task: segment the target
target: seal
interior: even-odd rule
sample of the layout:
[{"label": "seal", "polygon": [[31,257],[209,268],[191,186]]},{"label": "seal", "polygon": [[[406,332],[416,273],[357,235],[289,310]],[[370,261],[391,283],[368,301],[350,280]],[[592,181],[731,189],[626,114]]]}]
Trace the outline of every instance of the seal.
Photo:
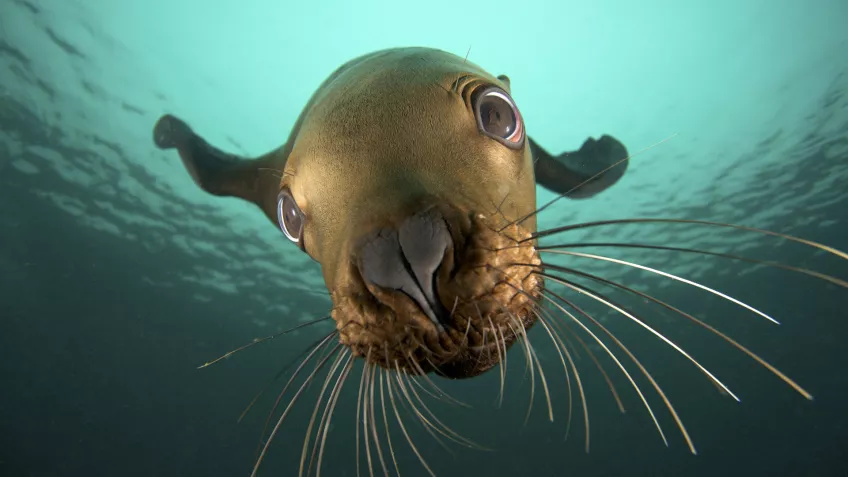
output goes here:
[{"label": "seal", "polygon": [[[208,144],[183,121],[167,114],[155,126],[154,139],[159,148],[176,148],[194,181],[204,190],[214,195],[238,197],[257,204],[288,238],[321,264],[341,342],[357,355],[381,366],[419,367],[453,378],[473,377],[497,364],[497,355],[482,346],[485,333],[518,324],[527,329],[535,322],[531,309],[544,283],[527,268],[509,263],[539,264],[538,255],[532,247],[506,248],[535,233],[536,184],[573,198],[587,198],[615,184],[628,168],[625,161],[601,175],[597,174],[628,156],[623,144],[610,136],[587,140],[578,151],[552,156],[526,135],[524,120],[511,94],[507,76],[495,77],[462,58],[434,49],[404,48],[377,52],[352,60],[337,70],[323,83],[303,110],[285,145],[259,158],[247,159],[227,154]],[[507,350],[516,337],[507,332]],[[280,171],[281,179],[267,171]]]},{"label": "seal", "polygon": [[[568,277],[577,276],[617,288],[694,321],[750,356],[809,399],[806,391],[749,350],[697,318],[650,295],[588,273],[541,261],[541,253],[554,253],[611,262],[679,280],[683,279],[642,265],[572,250],[587,245],[671,250],[745,260],[804,273],[848,288],[844,281],[812,271],[715,252],[632,243],[579,243],[541,247],[537,239],[583,228],[617,224],[668,223],[726,227],[775,236],[812,246],[845,259],[847,254],[814,242],[754,228],[688,219],[627,219],[564,225],[548,230],[537,230],[536,185],[576,201],[596,195],[619,181],[628,168],[628,152],[622,143],[608,135],[587,139],[578,150],[553,156],[533,140],[511,92],[509,77],[492,75],[462,57],[428,48],[400,48],[374,52],[349,61],[330,75],[311,97],[282,146],[258,158],[231,156],[208,143],[184,121],[170,114],[160,117],[152,134],[159,149],[177,149],[186,169],[199,187],[213,195],[236,197],[256,204],[287,238],[318,263],[333,304],[334,331],[312,346],[283,390],[283,395],[306,363],[316,359],[316,369],[304,381],[277,422],[253,470],[255,474],[278,428],[315,373],[333,359],[305,437],[300,472],[304,470],[309,440],[322,399],[332,378],[336,377],[317,430],[309,471],[320,439],[317,467],[319,474],[329,423],[340,390],[354,363],[363,363],[358,411],[371,467],[369,442],[374,442],[385,474],[389,474],[381,450],[374,415],[375,382],[385,411],[384,384],[402,430],[394,395],[404,396],[409,406],[424,405],[410,381],[433,373],[451,379],[471,378],[505,362],[510,346],[521,341],[530,370],[538,369],[546,396],[548,391],[541,364],[526,335],[531,327],[540,322],[559,353],[567,378],[570,365],[582,398],[588,451],[590,423],[578,373],[547,302],[608,352],[638,393],[664,442],[667,438],[641,390],[608,346],[583,322],[600,330],[629,356],[659,394],[693,453],[695,449],[687,431],[660,387],[622,342],[587,312],[545,285],[552,282],[588,297],[639,324],[695,364],[718,388],[736,397],[714,374],[632,312]],[[695,282],[682,280],[770,319],[757,309]],[[447,436],[451,432],[418,413],[420,420]],[[433,473],[406,435],[425,469]],[[500,367],[503,396],[504,366]]]}]

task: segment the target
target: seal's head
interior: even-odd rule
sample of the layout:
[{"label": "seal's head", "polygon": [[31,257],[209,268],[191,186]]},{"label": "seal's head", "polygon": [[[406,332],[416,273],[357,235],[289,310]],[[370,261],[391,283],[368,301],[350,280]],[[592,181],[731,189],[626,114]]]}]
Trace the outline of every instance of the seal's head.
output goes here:
[{"label": "seal's head", "polygon": [[394,50],[356,61],[331,78],[306,111],[284,169],[277,206],[279,222],[284,232],[320,264],[334,303],[332,314],[342,341],[356,354],[382,366],[434,370],[450,377],[472,377],[496,364],[500,350],[493,349],[505,336],[507,347],[519,331],[534,323],[533,305],[543,283],[528,267],[539,262],[533,246],[514,247],[535,230],[534,216],[517,223],[535,210],[535,185],[532,159],[527,143],[522,116],[510,95],[508,79],[493,77],[470,63],[452,55],[425,55],[415,50]]},{"label": "seal's head", "polygon": [[533,268],[541,263],[534,248],[536,184],[573,198],[587,197],[613,184],[627,167],[610,161],[626,158],[626,149],[609,136],[587,140],[579,151],[552,157],[527,136],[523,118],[511,95],[507,77],[495,77],[460,57],[433,49],[405,48],[377,52],[352,60],[337,70],[318,89],[301,114],[286,144],[259,159],[244,160],[215,149],[177,118],[165,114],[154,127],[154,139],[159,148],[176,148],[196,183],[211,194],[240,197],[256,203],[297,245],[319,263],[334,305],[332,311],[341,343],[371,364],[418,373],[434,371],[455,378],[475,376],[496,364],[509,346],[534,323],[543,282]]},{"label": "seal's head", "polygon": [[[724,392],[736,396],[690,355],[631,312],[567,278],[576,275],[614,287],[698,323],[759,362],[810,400],[811,395],[757,355],[692,315],[646,293],[602,277],[540,261],[537,253],[558,253],[636,268],[692,284],[770,319],[768,315],[722,293],[662,271],[623,260],[571,251],[582,246],[653,249],[720,256],[796,271],[848,288],[846,281],[797,267],[697,249],[635,243],[575,243],[537,247],[536,240],[578,229],[612,224],[672,223],[736,229],[780,237],[848,259],[844,252],[805,239],[748,227],[688,219],[620,219],[562,225],[537,232],[534,216],[553,202],[536,209],[535,184],[570,198],[588,197],[614,184],[626,171],[628,156],[625,147],[609,136],[587,140],[578,151],[551,156],[528,136],[505,77],[494,77],[459,57],[431,49],[395,49],[367,55],[342,66],[320,87],[301,114],[286,145],[262,157],[248,161],[216,150],[177,118],[165,114],[156,125],[153,138],[160,148],[176,148],[195,182],[211,194],[239,197],[257,203],[293,242],[321,264],[325,283],[332,297],[336,330],[314,345],[282,391],[281,397],[305,364],[334,337],[339,340],[304,381],[267,440],[254,468],[254,476],[274,435],[301,392],[334,353],[337,357],[326,378],[318,403],[345,355],[348,359],[329,398],[318,432],[326,439],[333,407],[354,355],[367,361],[359,393],[370,383],[373,424],[374,372],[377,365],[409,374],[435,372],[454,378],[475,376],[502,360],[509,346],[539,318],[539,302],[542,297],[585,332],[616,362],[638,393],[664,440],[665,436],[641,390],[605,342],[583,323],[584,319],[599,329],[629,356],[662,397],[693,453],[696,449],[666,396],[644,367],[612,332],[566,297],[544,289],[541,276],[588,297],[646,328],[696,365]],[[579,374],[565,345],[547,325],[542,321],[557,350],[566,356],[575,376]],[[304,443],[301,472],[318,408],[317,404]],[[380,454],[376,425],[372,424],[373,439]],[[578,377],[577,381],[586,414],[586,400]],[[528,341],[526,358],[536,360]],[[321,469],[322,438],[317,471]],[[391,384],[388,397],[395,407]],[[548,415],[554,416],[548,395]],[[559,303],[576,311],[580,319]]]}]

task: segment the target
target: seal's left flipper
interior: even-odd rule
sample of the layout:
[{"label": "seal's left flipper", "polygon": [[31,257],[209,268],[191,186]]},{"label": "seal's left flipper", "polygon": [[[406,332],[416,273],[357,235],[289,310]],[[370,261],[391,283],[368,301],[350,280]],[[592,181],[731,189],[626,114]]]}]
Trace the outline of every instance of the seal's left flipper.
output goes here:
[{"label": "seal's left flipper", "polygon": [[226,153],[214,147],[193,131],[187,123],[172,115],[166,114],[159,119],[154,127],[153,134],[154,143],[161,149],[177,149],[184,165],[196,184],[205,191],[213,195],[236,197],[253,202],[261,208],[276,223],[276,197],[278,192],[279,176],[285,163],[285,157],[281,148],[255,159],[245,158]]},{"label": "seal's left flipper", "polygon": [[[624,159],[629,156],[623,144],[611,136],[604,135],[599,139],[588,138],[578,151],[564,153],[554,157],[537,144],[533,139],[529,137],[529,145],[534,161],[534,171],[537,184],[557,194],[565,194],[570,198],[583,198],[590,197],[608,188],[620,179],[626,171],[629,161]],[[594,179],[593,176],[608,168],[611,168]],[[612,166],[620,161],[619,165]]]}]

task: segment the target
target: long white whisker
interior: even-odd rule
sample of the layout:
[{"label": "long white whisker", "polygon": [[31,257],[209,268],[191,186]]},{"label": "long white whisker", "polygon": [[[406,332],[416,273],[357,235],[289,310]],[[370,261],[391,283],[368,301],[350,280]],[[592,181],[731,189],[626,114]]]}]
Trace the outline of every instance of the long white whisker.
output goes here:
[{"label": "long white whisker", "polygon": [[380,463],[384,473],[387,477],[389,474],[388,469],[384,460],[381,443],[378,436],[378,432],[376,424],[374,402],[375,398],[374,391],[374,383],[376,379],[376,372],[377,366],[373,366],[369,380],[369,390],[370,394],[369,399],[369,417],[372,434]]},{"label": "long white whisker", "polygon": [[701,320],[682,310],[664,301],[643,292],[595,275],[565,267],[546,265],[550,268],[553,268],[558,271],[587,278],[628,292],[648,300],[684,317],[696,324],[708,330],[747,355],[791,387],[805,398],[809,400],[813,399],[812,395],[793,380],[782,372],[749,349],[722,332]]},{"label": "long white whisker", "polygon": [[264,458],[274,438],[281,427],[285,419],[304,390],[318,372],[342,345],[337,343],[332,352],[321,360],[316,367],[304,381],[290,401],[288,405],[274,427],[262,450],[251,474],[251,477],[255,477]]},{"label": "long white whisker", "polygon": [[[524,369],[529,370],[531,377],[531,382],[530,397],[527,411],[525,416],[524,425],[526,426],[530,416],[535,399],[535,373],[534,364],[529,349],[527,341],[518,339],[522,337],[512,324],[512,321],[518,321],[513,318],[511,321],[507,321],[507,325],[511,330],[514,336],[520,341],[525,352],[526,365]],[[523,326],[518,322],[517,326],[523,330]]]},{"label": "long white whisker", "polygon": [[670,223],[703,225],[728,228],[752,232],[764,235],[773,236],[819,249],[848,260],[848,253],[839,250],[819,243],[794,236],[757,228],[725,223],[698,220],[686,219],[652,218],[634,218],[630,219],[622,219],[598,221],[567,225],[546,230],[538,231],[527,238],[519,241],[521,243],[572,230],[606,225],[619,224],[652,223]]},{"label": "long white whisker", "polygon": [[386,432],[387,440],[393,463],[398,477],[401,475],[398,464],[393,447],[389,427],[386,411],[384,389],[385,375],[391,372],[381,369],[379,377],[380,381],[379,385],[380,389],[380,398],[383,420]]},{"label": "long white whisker", "polygon": [[636,323],[670,346],[685,357],[733,398],[737,401],[741,401],[731,390],[708,370],[684,350],[676,344],[647,324],[627,311],[617,306],[611,302],[587,290],[585,287],[577,286],[571,282],[553,276],[548,274],[541,274],[544,276],[571,289],[589,297],[607,306]]},{"label": "long white whisker", "polygon": [[422,465],[432,477],[436,477],[436,476],[414,444],[405,427],[402,419],[398,411],[393,392],[394,384],[391,380],[388,380],[388,392],[395,416],[401,430],[410,446]]},{"label": "long white whisker", "polygon": [[637,393],[644,405],[655,425],[665,445],[668,446],[668,442],[660,424],[657,419],[650,405],[639,387],[628,371],[619,360],[616,356],[596,334],[584,324],[575,316],[544,293],[542,296],[561,311],[595,340],[606,352],[624,374]]},{"label": "long white whisker", "polygon": [[695,287],[706,291],[738,305],[754,313],[759,315],[776,324],[780,323],[770,316],[747,304],[728,295],[706,286],[670,273],[642,265],[618,259],[591,254],[558,250],[541,251],[547,253],[551,253],[588,258],[619,264],[643,270],[663,276]]},{"label": "long white whisker", "polygon": [[[574,373],[575,379],[581,399],[584,417],[585,437],[585,451],[589,454],[590,444],[590,432],[588,407],[581,378],[573,359],[570,353],[557,334],[552,332],[547,322],[539,315],[537,315],[542,326],[548,333],[551,338],[559,342],[560,346]],[[566,430],[566,440],[570,427],[570,418]]]},{"label": "long white whisker", "polygon": [[321,443],[319,448],[316,475],[316,477],[320,477],[323,457],[326,444],[326,440],[329,433],[332,418],[339,396],[349,374],[353,367],[353,360],[352,354],[349,354],[342,372],[331,394],[332,399],[323,432],[321,438]]},{"label": "long white whisker", "polygon": [[597,320],[574,303],[552,292],[548,292],[587,318],[597,326],[624,351],[649,381],[663,401],[676,423],[692,453],[697,454],[694,444],[685,427],[681,419],[674,408],[670,400],[653,377],[636,357],[610,330]]},{"label": "long white whisker", "polygon": [[[312,432],[324,395],[328,388],[329,384],[332,380],[342,361],[348,352],[348,349],[344,349],[342,353],[337,353],[334,361],[325,379],[316,401],[304,438],[298,476],[302,476],[306,460],[306,457]],[[330,399],[328,399],[324,415],[329,408]],[[320,430],[324,421],[322,416],[322,421],[319,425]],[[316,436],[315,443],[317,443],[320,436]]]},{"label": "long white whisker", "polygon": [[[553,334],[547,325],[543,326],[548,334],[559,356],[565,374],[568,392],[568,406],[567,427],[566,436],[570,427],[572,415],[573,401],[570,373],[558,341],[554,339]],[[537,311],[533,311],[538,320],[544,320]]]}]

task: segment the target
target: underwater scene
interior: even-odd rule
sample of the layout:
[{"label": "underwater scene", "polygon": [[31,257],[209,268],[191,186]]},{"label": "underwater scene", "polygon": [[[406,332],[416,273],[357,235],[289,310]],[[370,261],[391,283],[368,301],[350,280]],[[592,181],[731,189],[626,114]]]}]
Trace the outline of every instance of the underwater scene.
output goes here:
[{"label": "underwater scene", "polygon": [[0,477],[122,476],[484,476],[583,477],[614,476],[848,476],[848,9],[841,0],[598,1],[450,2],[211,0],[2,0],[0,15]]}]

